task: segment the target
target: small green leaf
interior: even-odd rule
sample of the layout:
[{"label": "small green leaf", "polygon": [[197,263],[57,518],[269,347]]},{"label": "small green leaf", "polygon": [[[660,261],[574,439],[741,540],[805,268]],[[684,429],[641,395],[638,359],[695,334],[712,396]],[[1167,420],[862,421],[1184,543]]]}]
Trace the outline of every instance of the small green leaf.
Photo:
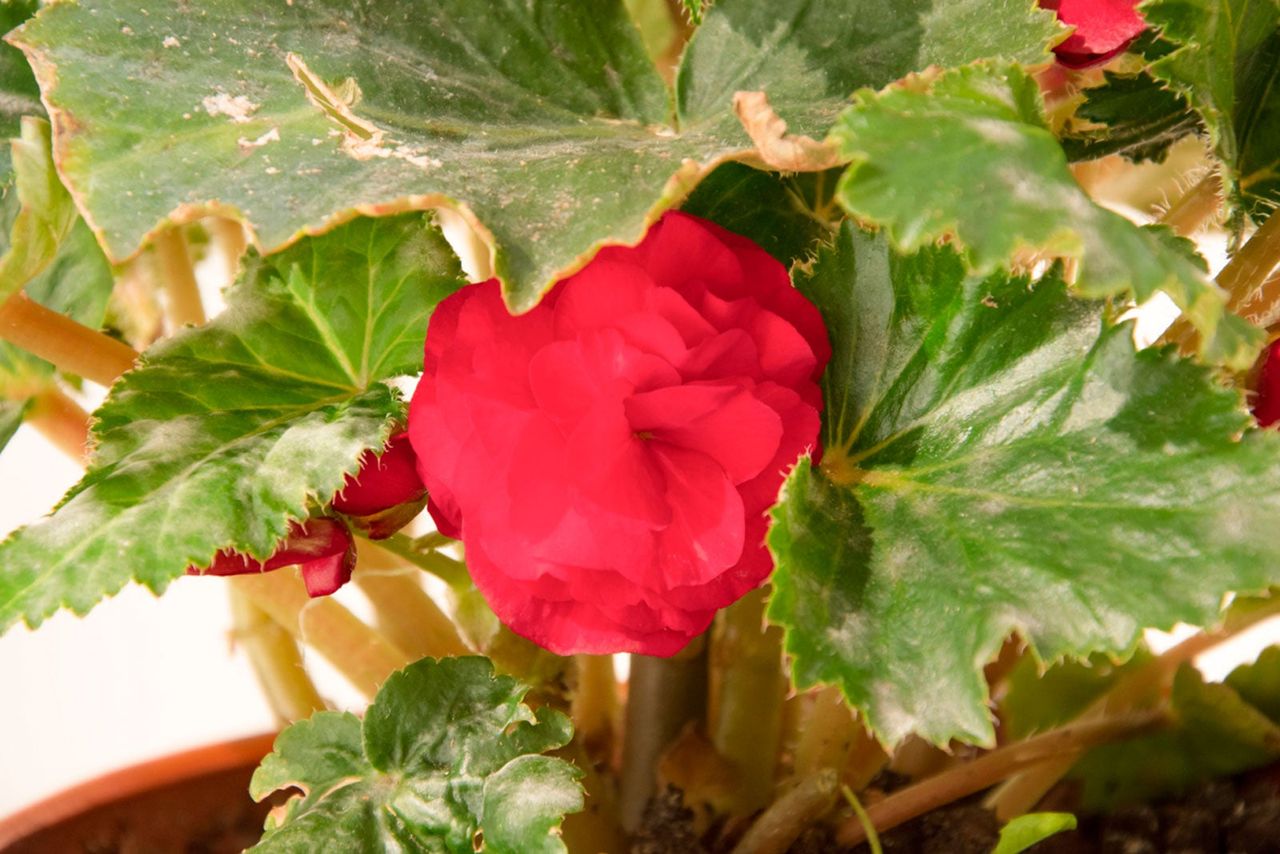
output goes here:
[{"label": "small green leaf", "polygon": [[[480,850],[501,854],[552,854],[566,851],[557,831],[564,814],[583,809],[578,769],[561,760],[539,754],[568,744],[573,730],[566,716],[546,707],[535,713],[521,702],[527,688],[508,676],[495,677],[492,664],[482,657],[424,659],[393,675],[380,690],[363,721],[348,713],[322,712],[285,730],[252,779],[250,791],[257,801],[280,789],[298,788],[303,791],[288,802],[279,823],[270,822],[255,852],[370,851],[433,851],[467,854]],[[483,848],[472,845],[482,837]]]},{"label": "small green leaf", "polygon": [[45,120],[24,116],[21,123],[21,138],[12,141],[11,152],[18,206],[10,222],[7,244],[0,258],[0,301],[17,291],[52,262],[62,242],[68,238],[79,217],[71,197],[59,179],[52,160],[49,125]]},{"label": "small green leaf", "polygon": [[1232,689],[1244,700],[1273,721],[1280,723],[1280,646],[1272,646],[1263,651],[1254,663],[1237,667],[1225,680],[1225,684]]},{"label": "small green leaf", "polygon": [[699,185],[682,207],[684,211],[712,221],[731,231],[751,239],[787,266],[812,254],[818,242],[831,240],[836,232],[836,221],[839,215],[832,197],[838,172],[834,170],[786,175],[763,171],[738,163],[729,163],[718,168]]},{"label": "small green leaf", "polygon": [[1261,331],[1225,314],[1223,296],[1200,269],[1179,253],[1168,251],[1159,235],[1093,203],[1074,180],[1061,147],[1045,125],[1039,91],[1033,78],[1015,67],[976,65],[909,80],[878,93],[860,91],[831,134],[851,163],[837,193],[842,204],[855,215],[885,226],[897,247],[910,252],[952,232],[965,247],[967,260],[977,272],[988,272],[1008,262],[1018,249],[1029,246],[1080,260],[1076,288],[1086,296],[1101,297],[1130,293],[1140,302],[1163,290],[1180,306],[1202,334],[1202,356],[1241,369],[1250,366],[1262,341]]},{"label": "small green leaf", "polygon": [[1042,812],[1023,815],[1011,820],[1001,829],[999,839],[992,854],[1019,854],[1041,841],[1062,832],[1073,830],[1078,826],[1075,816],[1067,813]]},{"label": "small green leaf", "polygon": [[836,246],[824,251],[798,286],[822,311],[836,349],[825,376],[826,403],[822,466],[801,462],[785,483],[768,538],[777,563],[769,617],[784,626],[798,684],[837,683],[883,741],[893,745],[912,732],[941,745],[953,738],[989,744],[994,736],[981,669],[1013,631],[1021,634],[1041,661],[1133,652],[1143,627],[1213,623],[1227,590],[1259,591],[1274,580],[1280,549],[1274,530],[1280,501],[1280,435],[1251,430],[1239,393],[1218,386],[1212,371],[1159,349],[1135,352],[1129,327],[1105,324],[1100,304],[1071,299],[1056,274],[1035,282],[1001,273],[986,277],[972,274],[952,249],[931,247],[905,257],[891,252],[883,236],[871,237],[846,225]]},{"label": "small green leaf", "polygon": [[1105,83],[1084,91],[1084,101],[1075,112],[1075,118],[1091,124],[1087,129],[1077,129],[1072,126],[1061,141],[1068,158],[1073,161],[1096,159],[1118,153],[1134,162],[1153,161],[1162,163],[1171,145],[1201,127],[1200,118],[1187,106],[1186,99],[1146,73],[1128,76],[1105,72]]},{"label": "small green leaf", "polygon": [[[1170,702],[1173,722],[1168,728],[1122,742],[1100,746],[1088,752],[1071,772],[1070,777],[1081,785],[1082,807],[1091,811],[1104,810],[1186,792],[1203,782],[1258,767],[1280,758],[1280,726],[1228,684],[1207,683],[1191,665],[1184,665],[1175,676]],[[1243,674],[1237,681],[1248,682],[1252,676]]]},{"label": "small green leaf", "polygon": [[[32,71],[21,51],[7,44],[0,44],[0,140],[18,135],[21,116],[44,116],[44,109],[40,102],[40,92]],[[0,0],[0,35],[10,32],[35,14],[39,6],[37,0]]]},{"label": "small green leaf", "polygon": [[1141,9],[1148,23],[1161,29],[1161,36],[1177,45],[1177,49],[1153,63],[1150,72],[1184,95],[1201,115],[1218,156],[1224,162],[1229,185],[1241,192],[1255,216],[1271,210],[1280,200],[1280,0],[1148,0]]},{"label": "small green leaf", "polygon": [[21,425],[28,404],[24,401],[14,401],[0,399],[0,452],[6,446]]},{"label": "small green leaf", "polygon": [[[37,302],[96,329],[102,322],[114,283],[112,271],[92,234],[78,215],[55,170],[50,151],[49,126],[42,118],[22,118],[22,139],[12,140],[12,167],[0,182],[0,300],[18,289]],[[0,342],[0,397],[23,399],[35,394],[54,380],[54,366],[5,342]]]},{"label": "small green leaf", "polygon": [[168,219],[189,219],[208,209],[242,216],[268,251],[360,212],[442,205],[469,210],[491,247],[509,306],[527,310],[554,281],[578,267],[603,243],[635,242],[658,214],[678,203],[704,174],[723,161],[754,154],[732,106],[736,90],[764,90],[795,132],[823,135],[855,87],[880,86],[932,62],[963,62],[989,55],[1035,62],[1058,30],[1032,0],[919,0],[887,5],[881,0],[723,0],[710,8],[682,60],[674,101],[653,66],[621,0],[596,1],[588,14],[573,0],[437,0],[427,9],[409,0],[353,5],[345,0],[305,0],[265,4],[251,0],[207,0],[192,8],[172,3],[141,6],[134,0],[87,0],[49,5],[13,37],[34,65],[58,127],[55,156],[111,258],[125,259]]},{"label": "small green leaf", "polygon": [[0,546],[0,630],[21,617],[34,626],[62,606],[81,614],[133,578],[158,592],[192,564],[206,566],[217,550],[229,547],[265,558],[293,521],[334,494],[365,450],[383,444],[404,410],[400,399],[381,380],[420,371],[427,318],[435,304],[461,284],[456,260],[425,214],[408,214],[379,220],[360,219],[270,257],[250,261],[242,282],[228,293],[228,309],[206,326],[185,331],[145,353],[141,366],[123,376],[95,417],[96,450],[87,473],[51,517],[18,532]]},{"label": "small green leaf", "polygon": [[1063,661],[1039,673],[1042,665],[1031,656],[1024,656],[1010,674],[1000,708],[1001,720],[1010,739],[1022,739],[1067,723],[1079,716],[1094,701],[1113,686],[1117,680],[1151,661],[1152,655],[1143,645],[1134,655],[1122,663],[1117,663],[1104,655],[1095,655],[1084,661]]}]

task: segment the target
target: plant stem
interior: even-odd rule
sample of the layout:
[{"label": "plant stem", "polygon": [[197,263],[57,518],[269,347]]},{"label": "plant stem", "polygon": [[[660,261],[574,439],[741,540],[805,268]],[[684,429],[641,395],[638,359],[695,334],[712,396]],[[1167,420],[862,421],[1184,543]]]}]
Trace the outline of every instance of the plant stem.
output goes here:
[{"label": "plant stem", "polygon": [[706,635],[696,639],[683,651],[667,659],[632,654],[620,788],[620,815],[623,828],[633,833],[640,824],[646,806],[655,789],[658,763],[665,748],[677,738],[686,724],[702,719],[705,714],[707,670],[706,663]]},{"label": "plant stem", "polygon": [[[1267,604],[1243,616],[1231,625],[1215,632],[1203,632],[1185,639],[1139,669],[1118,680],[1108,691],[1094,701],[1076,718],[1077,722],[1084,722],[1131,711],[1142,699],[1160,691],[1173,677],[1179,667],[1260,621],[1280,612],[1280,597],[1273,597]],[[1076,756],[1054,757],[1011,778],[987,798],[986,805],[994,810],[1001,821],[1007,821],[1031,810],[1074,765]]]},{"label": "plant stem", "polygon": [[132,367],[138,355],[136,351],[119,341],[47,308],[18,291],[0,305],[0,338],[54,364],[58,369],[108,387],[123,373]]},{"label": "plant stem", "polygon": [[416,540],[398,533],[374,543],[374,548],[390,552],[439,578],[453,588],[465,587],[470,584],[470,577],[464,564],[423,544],[431,535]]},{"label": "plant stem", "polygon": [[733,808],[735,814],[751,814],[771,801],[782,726],[782,706],[786,691],[786,680],[782,667],[782,630],[765,624],[764,614],[767,591],[754,590],[724,611],[712,642],[712,665],[720,674],[718,696],[712,729],[712,741],[717,751],[735,767],[737,779]]},{"label": "plant stem", "polygon": [[384,572],[356,572],[355,583],[373,605],[378,630],[414,660],[426,657],[439,658],[466,655],[468,651],[452,622],[420,586],[417,574],[411,570]]},{"label": "plant stem", "polygon": [[[1271,289],[1264,288],[1280,260],[1280,217],[1270,216],[1240,249],[1220,272],[1215,282],[1227,292],[1226,310],[1249,317],[1266,318],[1276,310],[1276,293],[1263,293]],[[1179,318],[1165,334],[1162,340],[1178,344],[1184,353],[1192,350],[1199,334],[1185,318]]]},{"label": "plant stem", "polygon": [[828,685],[807,697],[808,703],[803,715],[799,739],[795,747],[794,774],[798,777],[807,777],[827,768],[842,770],[848,761],[855,734],[855,720],[839,689]]},{"label": "plant stem", "polygon": [[618,709],[617,684],[611,655],[575,655],[574,659],[576,679],[571,698],[571,716],[574,723],[575,733],[594,755],[609,756],[613,733],[615,716]]},{"label": "plant stem", "polygon": [[245,650],[271,708],[281,725],[305,718],[326,707],[306,672],[300,648],[292,635],[274,621],[245,595],[238,582],[234,577],[229,587],[235,639]]},{"label": "plant stem", "polygon": [[176,327],[201,325],[207,321],[187,243],[181,227],[174,227],[166,230],[155,238],[155,248],[159,282],[167,298],[167,313]]},{"label": "plant stem", "polygon": [[58,449],[77,463],[84,464],[87,456],[89,437],[89,416],[79,404],[57,387],[50,386],[34,396],[24,420],[37,430]]},{"label": "plant stem", "polygon": [[1184,237],[1188,237],[1196,232],[1218,212],[1221,201],[1221,178],[1216,170],[1211,171],[1178,199],[1165,213],[1160,219],[1161,223],[1168,226],[1176,233]]},{"label": "plant stem", "polygon": [[733,850],[733,854],[784,854],[807,828],[820,819],[835,806],[839,789],[838,772],[828,769],[802,780],[776,801],[758,818]]},{"label": "plant stem", "polygon": [[324,657],[358,689],[371,698],[390,674],[410,663],[410,657],[380,634],[359,620],[344,607],[328,596],[313,600],[308,597],[298,572],[294,567],[260,574],[237,576],[234,581],[250,601],[296,638],[308,644]]},{"label": "plant stem", "polygon": [[[1020,742],[997,749],[970,762],[957,766],[898,791],[867,808],[867,817],[878,832],[884,832],[934,809],[985,789],[1027,767],[1065,754],[1075,758],[1087,748],[1131,736],[1162,724],[1166,719],[1165,710],[1153,710],[1097,720],[1079,721]],[[853,846],[866,839],[865,828],[855,816],[844,822],[837,831],[837,840],[842,845]]]}]

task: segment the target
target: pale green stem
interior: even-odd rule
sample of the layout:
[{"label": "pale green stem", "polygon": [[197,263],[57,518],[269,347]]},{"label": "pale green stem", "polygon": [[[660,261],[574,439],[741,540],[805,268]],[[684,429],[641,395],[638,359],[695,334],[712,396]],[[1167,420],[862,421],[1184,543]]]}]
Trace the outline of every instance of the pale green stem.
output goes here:
[{"label": "pale green stem", "polygon": [[787,685],[782,663],[782,632],[778,627],[766,626],[764,614],[767,591],[757,590],[749,593],[724,611],[713,639],[711,657],[713,670],[719,675],[715,716],[712,728],[712,741],[718,752],[733,765],[737,775],[733,809],[736,814],[749,814],[763,807],[772,798],[778,751],[782,730],[783,706]]},{"label": "pale green stem", "polygon": [[155,238],[155,258],[158,269],[157,277],[167,299],[167,312],[175,327],[202,325],[206,321],[206,317],[186,239],[181,227],[175,227],[166,230]]},{"label": "pale green stem", "polygon": [[639,826],[646,806],[656,787],[658,763],[665,749],[677,738],[688,723],[701,720],[705,714],[707,677],[706,642],[704,635],[694,640],[684,651],[668,659],[632,654],[620,786],[620,812],[623,829],[633,833]]},{"label": "pale green stem", "polygon": [[798,742],[795,747],[794,774],[799,777],[807,777],[825,769],[843,770],[848,762],[858,728],[852,712],[844,700],[839,688],[828,685],[805,698],[807,707],[802,716]]},{"label": "pale green stem", "polygon": [[356,585],[368,598],[374,609],[377,628],[392,642],[415,660],[426,657],[440,658],[467,654],[468,650],[461,640],[453,623],[420,586],[416,570],[401,571],[357,571],[355,578]]},{"label": "pale green stem", "polygon": [[465,564],[435,550],[435,541],[430,534],[415,540],[403,534],[395,534],[390,537],[377,541],[375,546],[397,555],[415,566],[436,576],[453,588],[466,587],[471,583]]},{"label": "pale green stem", "polygon": [[307,674],[300,649],[293,636],[274,621],[245,595],[235,580],[229,585],[235,640],[246,652],[269,704],[281,725],[303,719],[327,707]]},{"label": "pale green stem", "polygon": [[237,576],[232,580],[252,603],[269,615],[275,622],[324,657],[358,689],[368,697],[373,697],[386,678],[411,662],[410,656],[372,628],[363,623],[344,607],[330,597],[309,599],[295,567],[260,574]]}]

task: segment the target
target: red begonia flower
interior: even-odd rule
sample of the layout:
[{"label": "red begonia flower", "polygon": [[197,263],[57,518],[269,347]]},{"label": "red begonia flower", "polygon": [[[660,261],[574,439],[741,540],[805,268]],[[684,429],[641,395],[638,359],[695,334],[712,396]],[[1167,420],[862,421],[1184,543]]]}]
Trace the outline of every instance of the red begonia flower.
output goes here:
[{"label": "red begonia flower", "polygon": [[1084,68],[1103,63],[1122,52],[1147,26],[1136,8],[1140,0],[1040,0],[1040,7],[1055,11],[1060,21],[1075,28],[1074,33],[1053,49],[1060,64],[1074,68]]},{"label": "red begonia flower", "polygon": [[764,545],[766,515],[788,468],[817,441],[822,397],[818,381],[831,352],[819,312],[793,288],[784,267],[755,244],[696,217],[671,212],[636,247],[606,247],[582,270],[558,284],[534,310],[517,317],[507,313],[496,279],[462,289],[438,305],[430,321],[422,377],[410,406],[409,432],[430,497],[428,507],[443,533],[462,538],[473,579],[498,616],[516,632],[560,654],[630,652],[670,656],[707,628],[715,612],[763,582],[773,565]]},{"label": "red begonia flower", "polygon": [[1256,389],[1252,402],[1252,411],[1260,427],[1268,427],[1280,420],[1280,340],[1269,346],[1257,378]]},{"label": "red begonia flower", "polygon": [[312,598],[332,594],[350,580],[356,559],[355,547],[347,526],[338,520],[326,518],[316,518],[303,523],[293,523],[287,536],[266,561],[259,561],[246,555],[228,550],[219,551],[208,568],[188,567],[187,574],[226,576],[265,572],[298,564],[308,593]]},{"label": "red begonia flower", "polygon": [[381,453],[368,452],[362,457],[360,470],[345,480],[343,488],[335,496],[331,504],[333,510],[352,517],[353,523],[370,539],[385,538],[401,528],[419,514],[426,500],[426,490],[417,471],[417,461],[406,431],[392,437]]}]

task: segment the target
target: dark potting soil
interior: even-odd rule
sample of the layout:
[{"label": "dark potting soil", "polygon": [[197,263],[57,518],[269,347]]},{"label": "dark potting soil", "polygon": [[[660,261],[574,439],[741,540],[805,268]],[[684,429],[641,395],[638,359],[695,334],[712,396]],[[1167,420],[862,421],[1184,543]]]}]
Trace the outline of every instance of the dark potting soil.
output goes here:
[{"label": "dark potting soil", "polygon": [[[1056,835],[1027,850],[1036,854],[1280,854],[1280,765],[1231,779],[1211,782],[1183,797],[1154,804],[1123,808],[1109,815],[1082,816],[1078,830]],[[999,823],[975,798],[934,811],[880,836],[885,854],[989,854],[999,836]],[[694,813],[684,806],[680,790],[671,788],[651,799],[631,854],[728,854],[738,834],[726,834],[721,826],[697,832]],[[836,845],[832,827],[820,824],[805,831],[789,850],[787,854],[869,854],[865,843],[852,849]]]}]

